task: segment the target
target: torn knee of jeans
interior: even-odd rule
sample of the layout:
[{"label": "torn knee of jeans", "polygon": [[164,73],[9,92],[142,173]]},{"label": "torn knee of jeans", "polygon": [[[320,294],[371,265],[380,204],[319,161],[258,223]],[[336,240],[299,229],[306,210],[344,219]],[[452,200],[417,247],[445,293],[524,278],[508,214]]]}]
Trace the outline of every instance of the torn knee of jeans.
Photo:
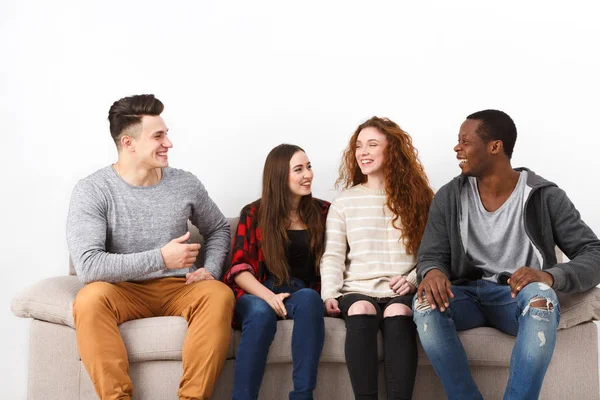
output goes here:
[{"label": "torn knee of jeans", "polygon": [[540,321],[549,322],[548,313],[554,312],[554,304],[551,299],[541,297],[536,295],[530,300],[528,305],[524,309],[521,316],[525,316],[531,309],[532,311],[530,313],[533,319]]},{"label": "torn knee of jeans", "polygon": [[418,300],[414,302],[414,311],[419,314],[427,314],[431,312],[432,310],[430,305],[426,298],[425,297],[421,303],[418,302]]},{"label": "torn knee of jeans", "polygon": [[538,286],[539,290],[545,291],[551,289],[551,287],[546,284],[542,282],[538,282]]},{"label": "torn knee of jeans", "polygon": [[554,306],[551,300],[549,299],[538,296],[536,296],[530,300],[529,305],[534,308],[548,311],[552,311],[554,308]]}]

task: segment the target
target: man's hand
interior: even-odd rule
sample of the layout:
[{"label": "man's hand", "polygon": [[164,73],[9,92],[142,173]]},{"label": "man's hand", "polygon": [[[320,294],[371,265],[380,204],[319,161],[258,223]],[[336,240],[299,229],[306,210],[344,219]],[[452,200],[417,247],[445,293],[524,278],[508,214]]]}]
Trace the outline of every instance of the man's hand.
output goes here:
[{"label": "man's hand", "polygon": [[191,273],[187,273],[186,276],[186,284],[190,284],[198,281],[207,280],[214,280],[214,278],[212,274],[207,270],[203,267],[202,267]]},{"label": "man's hand", "polygon": [[541,282],[546,284],[551,287],[553,284],[554,280],[552,275],[548,273],[531,267],[523,266],[513,273],[508,282],[511,288],[511,294],[512,298],[515,298],[520,290],[522,289],[530,283],[535,282]]},{"label": "man's hand", "polygon": [[339,315],[341,311],[339,308],[339,305],[337,300],[333,298],[330,298],[325,301],[325,308],[327,315],[334,317]]},{"label": "man's hand", "polygon": [[390,281],[389,286],[392,291],[400,295],[406,295],[415,293],[417,288],[413,284],[406,280],[406,278],[402,275],[398,275],[393,277]]},{"label": "man's hand", "polygon": [[190,236],[190,232],[188,232],[180,237],[172,240],[166,245],[160,249],[165,265],[167,269],[180,269],[192,267],[199,253],[200,245],[196,243],[190,244],[186,243]]},{"label": "man's hand", "polygon": [[287,317],[287,311],[283,301],[292,295],[289,293],[280,293],[278,294],[273,294],[269,297],[266,300],[269,305],[275,312],[278,316],[284,319]]},{"label": "man's hand", "polygon": [[454,296],[451,290],[451,286],[450,282],[444,273],[438,269],[432,269],[426,273],[417,290],[417,298],[419,303],[423,303],[423,291],[425,292],[425,296],[431,307],[432,310],[439,306],[441,312],[444,312],[449,305],[449,298],[453,298]]}]

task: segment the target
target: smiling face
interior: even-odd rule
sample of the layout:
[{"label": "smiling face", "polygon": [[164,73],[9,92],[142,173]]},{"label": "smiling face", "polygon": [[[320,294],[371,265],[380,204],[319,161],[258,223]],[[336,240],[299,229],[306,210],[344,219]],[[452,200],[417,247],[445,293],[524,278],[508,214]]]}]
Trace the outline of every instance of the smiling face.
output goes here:
[{"label": "smiling face", "polygon": [[138,165],[148,168],[162,168],[168,166],[168,150],[173,146],[167,135],[168,129],[162,117],[158,116],[152,116],[144,115],[141,121],[141,131],[136,135],[131,136],[131,143],[134,147],[135,158]]},{"label": "smiling face", "polygon": [[292,196],[299,200],[300,197],[311,194],[312,190],[312,182],[314,175],[311,164],[306,154],[302,151],[297,151],[290,160],[289,165],[289,177],[288,182],[290,191]]},{"label": "smiling face", "polygon": [[467,119],[463,123],[460,128],[458,139],[458,144],[454,147],[461,170],[464,175],[469,176],[480,177],[488,170],[491,161],[488,146],[492,142],[485,143],[481,138],[477,132],[480,122],[479,120]]},{"label": "smiling face", "polygon": [[388,142],[386,135],[380,132],[377,128],[371,127],[366,127],[360,131],[357,137],[356,144],[356,153],[355,151],[356,160],[363,175],[372,178],[380,176],[383,176],[383,170],[385,159],[385,152]]}]

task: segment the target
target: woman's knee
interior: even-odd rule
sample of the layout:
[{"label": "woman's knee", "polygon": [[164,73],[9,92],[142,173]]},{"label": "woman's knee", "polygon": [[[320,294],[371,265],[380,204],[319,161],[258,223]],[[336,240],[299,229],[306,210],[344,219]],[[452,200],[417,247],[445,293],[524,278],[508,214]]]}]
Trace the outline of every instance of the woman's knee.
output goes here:
[{"label": "woman's knee", "polygon": [[292,294],[292,298],[289,301],[293,302],[292,308],[293,320],[310,320],[310,323],[315,323],[320,320],[324,319],[325,311],[323,302],[318,292],[312,289],[301,289]]},{"label": "woman's knee", "polygon": [[[277,316],[274,310],[270,307],[268,303],[256,296],[250,295],[244,295],[237,301],[241,304],[236,305],[236,314],[240,313],[243,321],[243,325],[247,325],[260,326],[266,329],[275,329],[277,321]],[[241,310],[239,306],[243,306]]]},{"label": "woman's knee", "polygon": [[349,307],[348,312],[348,316],[357,315],[376,315],[377,312],[373,304],[368,301],[361,300],[354,303]]},{"label": "woman's knee", "polygon": [[322,307],[323,302],[320,296],[316,291],[312,289],[305,288],[299,290],[291,295],[296,298],[298,303],[302,306],[313,308],[320,306]]},{"label": "woman's knee", "polygon": [[397,304],[392,304],[385,308],[383,316],[384,318],[396,316],[412,316],[413,314],[411,308],[403,304],[395,303]]}]

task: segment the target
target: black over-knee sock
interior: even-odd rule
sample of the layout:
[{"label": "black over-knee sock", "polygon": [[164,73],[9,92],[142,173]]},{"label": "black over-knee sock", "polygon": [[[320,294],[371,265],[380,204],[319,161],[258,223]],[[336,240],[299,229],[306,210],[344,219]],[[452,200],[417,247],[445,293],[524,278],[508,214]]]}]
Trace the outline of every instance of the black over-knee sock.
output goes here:
[{"label": "black over-knee sock", "polygon": [[375,315],[352,315],[345,318],[347,331],[346,335],[345,350],[346,361],[355,397],[358,400],[376,400],[378,397],[378,366],[377,343],[377,334],[379,327],[379,318]]},{"label": "black over-knee sock", "polygon": [[387,398],[390,400],[411,399],[415,380],[417,365],[416,327],[411,316],[405,316],[401,315],[384,318],[383,325],[384,359],[385,373],[387,392]]}]

